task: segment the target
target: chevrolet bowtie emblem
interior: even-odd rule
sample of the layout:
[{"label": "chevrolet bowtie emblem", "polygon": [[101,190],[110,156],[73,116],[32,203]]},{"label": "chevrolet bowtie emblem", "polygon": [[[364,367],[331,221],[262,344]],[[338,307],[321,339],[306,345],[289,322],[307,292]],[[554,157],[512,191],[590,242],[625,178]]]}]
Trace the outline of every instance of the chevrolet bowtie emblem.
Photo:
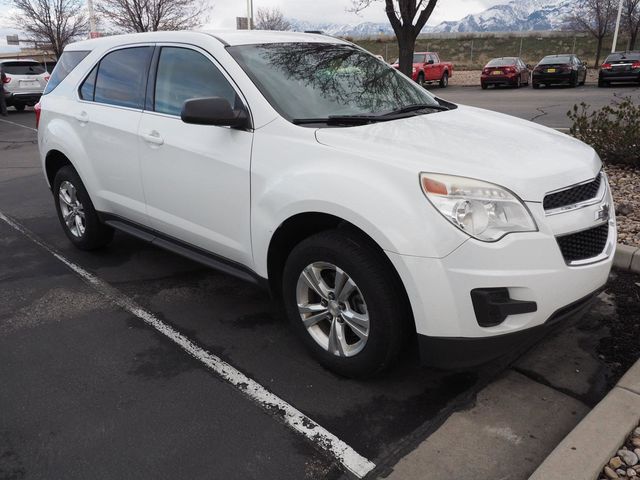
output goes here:
[{"label": "chevrolet bowtie emblem", "polygon": [[595,221],[601,221],[606,222],[609,220],[610,216],[610,208],[609,204],[604,203],[601,207],[596,213],[596,217]]}]

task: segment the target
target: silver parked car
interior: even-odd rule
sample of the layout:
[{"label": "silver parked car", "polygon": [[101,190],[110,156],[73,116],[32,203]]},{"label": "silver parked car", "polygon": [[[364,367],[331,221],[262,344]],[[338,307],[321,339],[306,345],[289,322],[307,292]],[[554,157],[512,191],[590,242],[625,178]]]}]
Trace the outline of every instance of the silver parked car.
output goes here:
[{"label": "silver parked car", "polygon": [[21,112],[27,106],[34,106],[39,100],[43,92],[49,78],[49,74],[42,64],[32,59],[6,59],[0,61],[0,66],[6,77],[4,81],[4,93],[7,107],[12,106]]}]

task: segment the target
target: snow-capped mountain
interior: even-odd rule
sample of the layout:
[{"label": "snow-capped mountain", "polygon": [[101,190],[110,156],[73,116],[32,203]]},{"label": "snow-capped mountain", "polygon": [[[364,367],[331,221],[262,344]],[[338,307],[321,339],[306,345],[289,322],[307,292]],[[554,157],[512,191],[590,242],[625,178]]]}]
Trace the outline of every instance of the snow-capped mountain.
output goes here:
[{"label": "snow-capped mountain", "polygon": [[576,6],[575,0],[513,0],[508,3],[496,5],[478,14],[469,15],[458,21],[443,22],[437,26],[425,29],[425,31],[436,32],[484,32],[550,30],[559,28],[563,22],[564,18],[572,12]]},{"label": "snow-capped mountain", "polygon": [[[480,13],[469,15],[458,21],[446,21],[436,25],[428,25],[423,29],[423,33],[436,32],[476,32],[535,31],[559,29],[567,15],[573,12],[576,7],[576,0],[512,0],[507,3],[498,4]],[[393,30],[388,23],[378,23],[366,22],[355,24],[318,23],[291,20],[293,30],[299,31],[312,30],[320,30],[328,34],[337,36],[370,37],[381,35],[393,35]]]}]

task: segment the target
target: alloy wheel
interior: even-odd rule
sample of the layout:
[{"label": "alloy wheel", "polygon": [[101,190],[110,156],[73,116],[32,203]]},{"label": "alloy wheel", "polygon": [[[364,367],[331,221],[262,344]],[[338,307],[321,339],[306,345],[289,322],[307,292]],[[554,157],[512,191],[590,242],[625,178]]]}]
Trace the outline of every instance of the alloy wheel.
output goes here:
[{"label": "alloy wheel", "polygon": [[300,318],[311,337],[326,351],[338,357],[352,357],[362,351],[366,344],[370,333],[370,324],[368,310],[361,291],[353,280],[344,270],[328,262],[314,262],[303,269],[297,282],[296,297]]},{"label": "alloy wheel", "polygon": [[60,185],[58,195],[60,209],[65,225],[74,237],[81,238],[84,234],[86,230],[85,214],[83,206],[77,196],[77,190],[71,182],[67,181],[63,181]]}]

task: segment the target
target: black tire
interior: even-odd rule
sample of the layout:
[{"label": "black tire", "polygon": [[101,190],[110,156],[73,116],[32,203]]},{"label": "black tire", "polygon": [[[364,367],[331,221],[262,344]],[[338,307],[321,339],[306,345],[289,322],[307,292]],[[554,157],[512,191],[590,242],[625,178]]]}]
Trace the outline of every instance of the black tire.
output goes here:
[{"label": "black tire", "polygon": [[522,81],[520,76],[518,76],[515,87],[516,89],[520,89],[522,86]]},{"label": "black tire", "polygon": [[481,87],[484,91],[485,90],[488,88],[488,85],[484,83],[481,83]]},{"label": "black tire", "polygon": [[598,87],[601,88],[606,88],[610,86],[610,83],[606,81],[599,79],[598,83]]},{"label": "black tire", "polygon": [[416,82],[421,86],[424,86],[424,82],[425,82],[424,78],[424,73],[420,72],[418,75]]},{"label": "black tire", "polygon": [[576,88],[579,84],[579,78],[577,72],[575,76],[571,81],[570,84],[571,89],[572,88]]},{"label": "black tire", "polygon": [[[54,200],[60,223],[65,233],[74,246],[82,250],[93,250],[104,247],[112,240],[114,232],[112,228],[100,222],[99,218],[88,194],[78,174],[74,168],[70,166],[64,166],[56,173],[52,188],[53,188]],[[81,233],[77,230],[75,235],[65,221],[60,198],[59,198],[61,187],[66,181],[75,188],[75,193],[84,213],[84,231]]]},{"label": "black tire", "polygon": [[[411,319],[411,315],[406,296],[398,278],[384,255],[357,233],[342,229],[321,232],[306,239],[294,248],[287,259],[283,275],[283,297],[286,314],[294,329],[311,353],[323,366],[340,375],[355,378],[369,377],[389,368],[396,360],[405,342]],[[369,319],[369,333],[363,348],[352,356],[338,356],[319,344],[304,325],[298,307],[298,282],[303,272],[310,264],[324,262],[339,267],[354,281],[366,306],[365,311]],[[332,320],[326,318],[317,324],[328,338]],[[307,299],[309,303],[323,302],[316,294],[314,301]],[[331,288],[335,287],[329,278],[326,285]],[[355,334],[350,329],[353,339]]]},{"label": "black tire", "polygon": [[14,107],[17,110],[15,111],[21,112],[25,110],[26,105],[24,104],[15,104]]},{"label": "black tire", "polygon": [[449,75],[447,71],[446,70],[443,74],[442,78],[440,80],[439,84],[440,88],[447,88],[449,81]]},{"label": "black tire", "polygon": [[540,84],[535,82],[532,82],[532,88],[534,89],[538,89],[540,88]]}]

